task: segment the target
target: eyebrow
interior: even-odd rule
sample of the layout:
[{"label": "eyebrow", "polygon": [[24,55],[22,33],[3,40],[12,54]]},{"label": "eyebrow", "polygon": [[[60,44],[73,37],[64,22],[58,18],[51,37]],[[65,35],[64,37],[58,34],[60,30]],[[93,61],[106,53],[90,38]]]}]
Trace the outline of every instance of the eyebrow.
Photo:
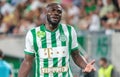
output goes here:
[{"label": "eyebrow", "polygon": [[48,10],[50,8],[52,8],[56,6],[59,8],[61,8],[61,11],[63,9],[61,5],[57,3],[51,3],[53,4],[48,4],[46,8]]},{"label": "eyebrow", "polygon": [[50,3],[52,4],[48,4],[47,7],[56,6],[62,6],[58,3]]}]

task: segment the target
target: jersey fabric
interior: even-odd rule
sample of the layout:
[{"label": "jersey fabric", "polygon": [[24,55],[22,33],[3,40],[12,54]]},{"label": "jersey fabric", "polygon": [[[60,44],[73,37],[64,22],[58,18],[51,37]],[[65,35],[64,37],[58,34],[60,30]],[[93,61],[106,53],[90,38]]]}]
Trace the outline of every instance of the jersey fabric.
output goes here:
[{"label": "jersey fabric", "polygon": [[2,60],[0,60],[0,77],[10,77],[11,71],[10,69],[10,65],[6,62]]},{"label": "jersey fabric", "polygon": [[73,27],[65,24],[59,24],[59,26],[53,31],[47,30],[44,24],[42,24],[42,25],[31,30],[27,33],[26,38],[26,45],[25,54],[36,56],[35,57],[36,66],[35,77],[73,77],[72,72],[71,72],[69,63],[70,55],[71,52],[78,49],[77,36],[75,31]]}]

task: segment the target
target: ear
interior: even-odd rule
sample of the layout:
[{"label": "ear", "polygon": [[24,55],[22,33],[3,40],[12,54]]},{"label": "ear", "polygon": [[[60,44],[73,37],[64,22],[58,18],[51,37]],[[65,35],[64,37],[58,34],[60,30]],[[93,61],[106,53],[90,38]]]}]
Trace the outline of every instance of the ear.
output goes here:
[{"label": "ear", "polygon": [[47,15],[48,8],[47,10],[47,8],[43,8],[43,13]]}]

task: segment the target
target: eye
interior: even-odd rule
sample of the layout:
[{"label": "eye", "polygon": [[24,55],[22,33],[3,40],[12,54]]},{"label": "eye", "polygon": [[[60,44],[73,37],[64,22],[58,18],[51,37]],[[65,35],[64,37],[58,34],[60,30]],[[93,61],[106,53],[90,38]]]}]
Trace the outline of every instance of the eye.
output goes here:
[{"label": "eye", "polygon": [[62,12],[61,10],[57,10],[57,11],[60,15]]},{"label": "eye", "polygon": [[56,9],[51,9],[52,12],[56,11],[54,10]]}]

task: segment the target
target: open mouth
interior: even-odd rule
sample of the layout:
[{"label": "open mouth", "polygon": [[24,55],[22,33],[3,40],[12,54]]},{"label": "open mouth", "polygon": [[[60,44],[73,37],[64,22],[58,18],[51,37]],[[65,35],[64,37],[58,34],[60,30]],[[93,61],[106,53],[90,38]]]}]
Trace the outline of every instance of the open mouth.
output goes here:
[{"label": "open mouth", "polygon": [[56,21],[60,18],[56,17],[51,17],[53,21],[54,20]]}]

